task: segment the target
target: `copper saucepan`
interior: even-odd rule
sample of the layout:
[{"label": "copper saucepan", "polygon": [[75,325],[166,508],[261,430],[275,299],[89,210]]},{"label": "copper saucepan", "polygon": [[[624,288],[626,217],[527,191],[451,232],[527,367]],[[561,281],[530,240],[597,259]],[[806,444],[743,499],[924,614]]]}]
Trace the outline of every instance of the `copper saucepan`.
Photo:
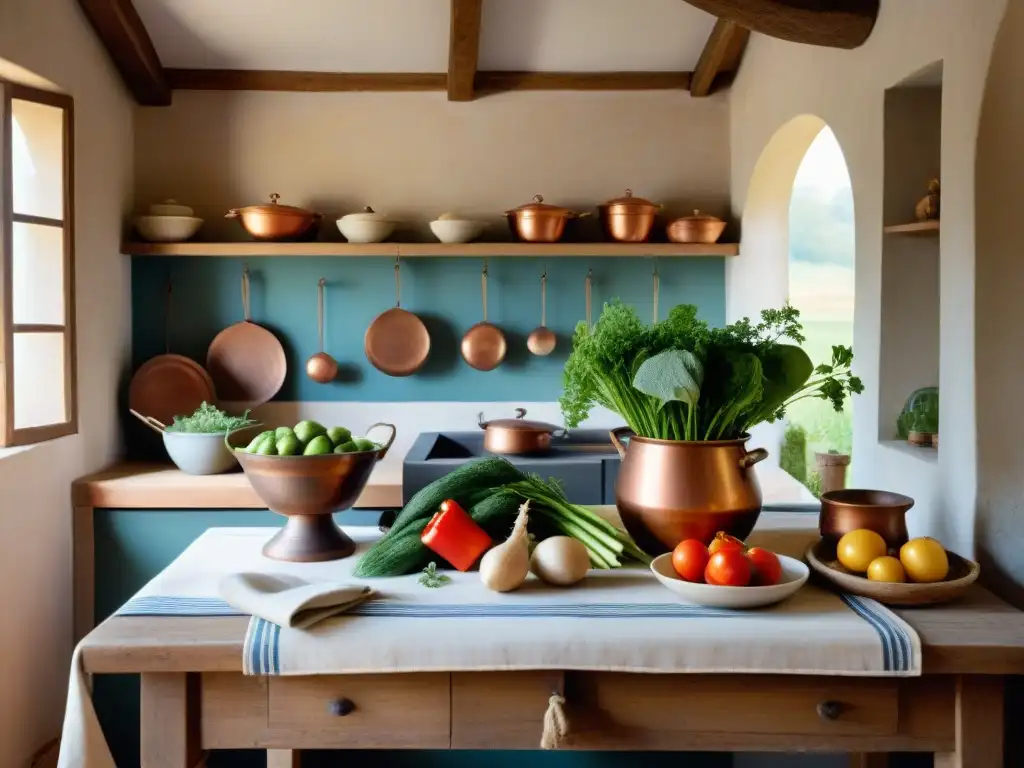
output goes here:
[{"label": "copper saucepan", "polygon": [[225,214],[225,218],[238,218],[242,226],[255,240],[283,240],[299,238],[304,235],[315,225],[319,223],[321,214],[297,207],[278,204],[280,195],[274,192],[270,197],[270,204],[250,206],[230,210]]},{"label": "copper saucepan", "polygon": [[654,225],[656,217],[662,206],[640,197],[634,197],[632,190],[626,188],[624,196],[609,201],[599,206],[602,228],[607,238],[621,242],[643,242],[647,240]]},{"label": "copper saucepan", "polygon": [[464,359],[472,368],[482,371],[490,371],[497,367],[504,359],[507,349],[507,341],[502,329],[487,321],[487,284],[488,270],[486,259],[481,278],[482,294],[483,320],[473,326],[465,333],[461,342],[461,352]]},{"label": "copper saucepan", "polygon": [[568,219],[581,218],[591,215],[587,212],[577,213],[566,208],[543,203],[542,195],[535,195],[532,202],[507,211],[503,214],[509,219],[510,228],[515,235],[523,241],[551,243],[559,241],[563,234]]},{"label": "copper saucepan", "polygon": [[484,430],[484,449],[497,454],[529,454],[545,452],[550,449],[552,438],[564,436],[567,432],[564,428],[545,422],[525,420],[526,408],[515,408],[516,418],[484,421],[482,412],[478,417],[479,427]]}]

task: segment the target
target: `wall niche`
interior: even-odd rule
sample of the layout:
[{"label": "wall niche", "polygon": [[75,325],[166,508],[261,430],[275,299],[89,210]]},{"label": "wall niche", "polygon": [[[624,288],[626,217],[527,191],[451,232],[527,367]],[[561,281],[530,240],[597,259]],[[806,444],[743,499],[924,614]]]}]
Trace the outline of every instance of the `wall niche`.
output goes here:
[{"label": "wall niche", "polygon": [[[935,63],[886,90],[884,106],[884,154],[883,219],[885,231],[882,250],[879,409],[878,439],[898,447],[907,444],[897,435],[897,420],[909,394],[922,387],[937,386],[939,378],[940,338],[940,218],[920,222],[914,210],[919,200],[928,192],[931,179],[941,179],[942,62]],[[932,448],[910,448],[923,458],[934,461],[935,453]]]}]

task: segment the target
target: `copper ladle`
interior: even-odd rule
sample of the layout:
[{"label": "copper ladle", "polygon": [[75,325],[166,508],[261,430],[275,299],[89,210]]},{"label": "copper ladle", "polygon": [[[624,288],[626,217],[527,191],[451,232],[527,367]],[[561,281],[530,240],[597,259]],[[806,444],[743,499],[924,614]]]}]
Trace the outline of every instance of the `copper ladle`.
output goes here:
[{"label": "copper ladle", "polygon": [[318,282],[318,326],[319,352],[310,357],[306,364],[306,371],[309,378],[318,383],[328,383],[336,377],[338,370],[338,364],[335,359],[324,351],[324,294],[326,281],[321,277]]},{"label": "copper ladle", "polygon": [[481,280],[482,290],[483,321],[472,326],[463,337],[461,344],[461,353],[466,362],[473,368],[483,371],[490,371],[497,367],[504,359],[507,348],[507,344],[505,336],[501,329],[487,321],[487,287],[488,267],[485,259]]},{"label": "copper ladle", "polygon": [[549,355],[555,348],[557,339],[555,333],[546,327],[546,288],[547,278],[545,269],[541,279],[541,287],[542,315],[540,326],[532,331],[527,338],[527,347],[532,354],[540,356]]}]

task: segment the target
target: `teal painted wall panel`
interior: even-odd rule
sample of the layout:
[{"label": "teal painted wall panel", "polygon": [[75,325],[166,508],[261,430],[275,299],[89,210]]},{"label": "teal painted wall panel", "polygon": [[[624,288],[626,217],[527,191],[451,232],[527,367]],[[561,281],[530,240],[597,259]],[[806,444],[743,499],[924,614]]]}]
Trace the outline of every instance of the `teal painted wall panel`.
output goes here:
[{"label": "teal painted wall panel", "polygon": [[[398,379],[381,374],[366,361],[363,351],[364,332],[376,315],[395,304],[394,262],[388,258],[283,257],[240,259],[192,257],[136,258],[132,260],[133,358],[135,365],[165,351],[164,306],[166,279],[173,280],[171,350],[203,362],[209,342],[221,329],[242,319],[240,282],[243,265],[248,263],[252,279],[252,317],[278,334],[288,355],[289,374],[276,400],[297,401],[337,400],[374,401],[552,401],[560,396],[562,371],[574,325],[584,317],[584,280],[589,267],[594,271],[594,317],[604,302],[615,297],[634,305],[645,320],[653,314],[652,258],[495,258],[489,262],[489,319],[504,329],[510,344],[507,362],[493,372],[477,372],[463,363],[458,350],[460,336],[481,318],[480,258],[416,258],[402,261],[402,306],[422,316],[432,336],[432,351],[427,366],[416,376]],[[658,259],[661,316],[679,302],[698,305],[702,317],[716,326],[725,323],[724,257]],[[315,384],[304,375],[304,361],[317,351],[316,285],[320,276],[328,280],[326,348],[343,366],[338,381],[327,385]],[[545,266],[548,272],[548,325],[560,336],[557,350],[546,359],[528,355],[524,339],[540,320],[540,275]]]},{"label": "teal painted wall panel", "polygon": [[[96,575],[96,619],[101,622],[177,556],[207,528],[219,526],[279,526],[281,518],[266,510],[124,510],[96,509],[94,523]],[[309,753],[303,764],[309,768],[342,764],[348,768],[475,768],[485,764],[491,768],[520,768],[527,763],[533,768],[609,768],[625,764],[635,768],[662,768],[670,761],[684,760],[688,768],[728,768],[732,758],[725,754],[689,754],[681,756],[658,753],[580,753],[445,751],[373,751]],[[94,698],[98,715],[119,768],[132,768],[139,765],[139,688],[137,676],[98,675],[94,681]],[[250,750],[216,752],[209,761],[211,768],[265,768],[265,753]],[[351,525],[375,525],[379,514],[368,510],[351,510],[334,516],[338,522]]]}]

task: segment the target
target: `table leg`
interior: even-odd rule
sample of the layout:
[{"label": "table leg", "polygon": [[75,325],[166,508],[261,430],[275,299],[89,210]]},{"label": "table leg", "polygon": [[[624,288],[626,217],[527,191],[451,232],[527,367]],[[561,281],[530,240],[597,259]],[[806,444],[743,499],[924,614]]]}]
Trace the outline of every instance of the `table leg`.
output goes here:
[{"label": "table leg", "polygon": [[955,715],[955,752],[937,753],[934,760],[935,768],[1003,768],[1003,711],[1004,681],[1001,676],[963,675],[957,677]]},{"label": "table leg", "polygon": [[277,749],[267,749],[267,768],[300,768],[301,764],[301,754],[299,750]]},{"label": "table leg", "polygon": [[199,676],[195,674],[179,673],[146,673],[141,676],[141,768],[195,768],[203,758],[200,747]]}]

